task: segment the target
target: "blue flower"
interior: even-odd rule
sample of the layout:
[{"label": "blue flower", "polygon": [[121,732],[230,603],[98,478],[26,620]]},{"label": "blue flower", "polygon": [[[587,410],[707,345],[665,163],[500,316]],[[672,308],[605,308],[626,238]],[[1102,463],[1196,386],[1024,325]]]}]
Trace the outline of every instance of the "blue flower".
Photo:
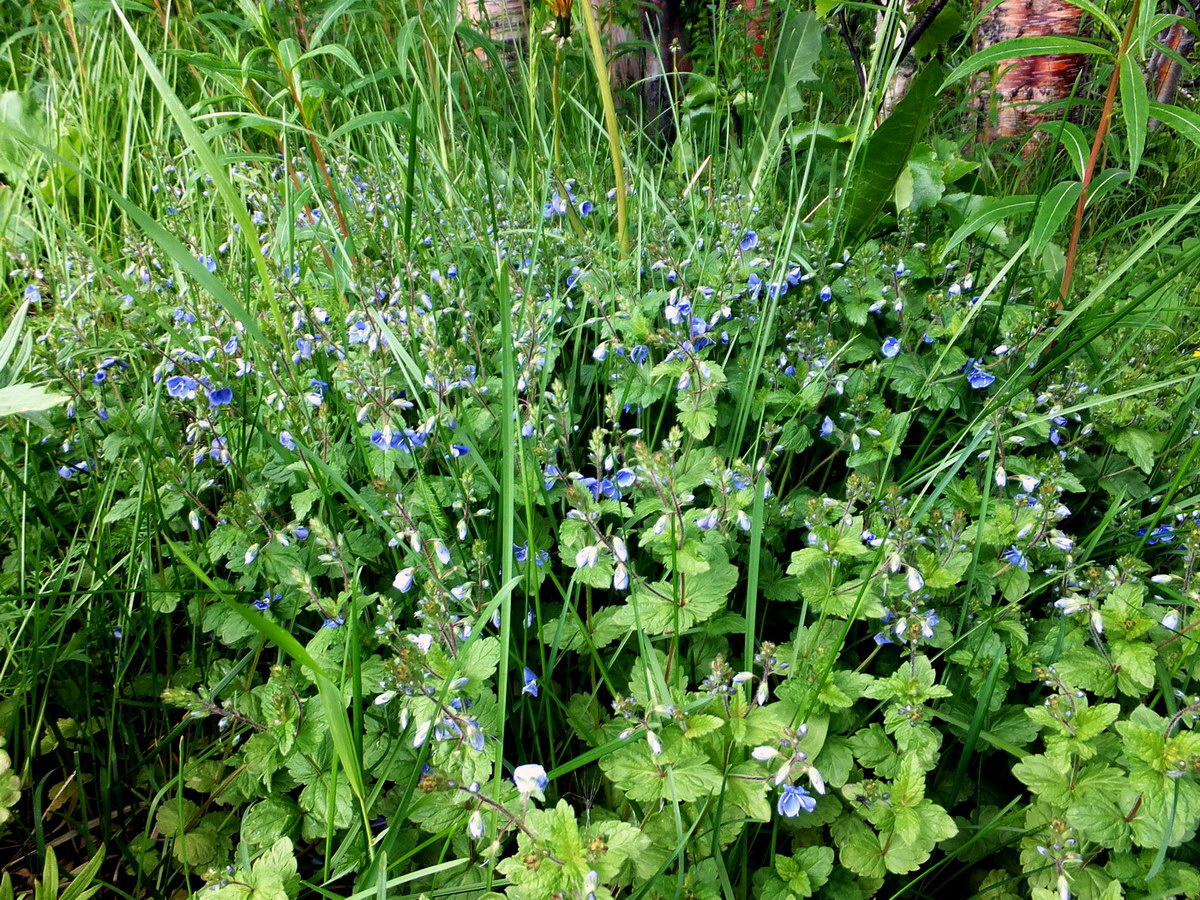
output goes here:
[{"label": "blue flower", "polygon": [[538,679],[534,672],[526,666],[523,673],[524,679],[524,685],[522,689],[522,694],[526,694],[536,698],[539,694]]},{"label": "blue flower", "polygon": [[1028,561],[1026,557],[1020,549],[1013,545],[1010,549],[1003,554],[1002,558],[1011,565],[1027,571],[1029,567]]},{"label": "blue flower", "polygon": [[648,358],[649,354],[649,348],[645,345],[636,345],[630,352],[630,358],[635,364],[640,365],[644,364]]},{"label": "blue flower", "polygon": [[228,405],[233,400],[233,392],[231,388],[226,387],[209,392],[209,405],[210,409],[216,408],[223,405]]},{"label": "blue flower", "polygon": [[967,379],[971,388],[976,389],[983,389],[991,385],[995,380],[995,376],[981,369],[975,365],[967,374]]},{"label": "blue flower", "polygon": [[829,302],[833,297],[833,293],[831,287],[825,284],[820,290],[819,297],[822,302]]},{"label": "blue flower", "polygon": [[526,799],[532,795],[544,800],[543,790],[548,786],[548,777],[544,768],[538,764],[524,764],[514,768],[512,779],[519,793]]},{"label": "blue flower", "polygon": [[176,375],[167,379],[166,384],[167,390],[169,395],[177,399],[191,399],[195,398],[198,386],[197,382],[194,378],[184,375]]},{"label": "blue flower", "polygon": [[744,253],[757,247],[758,243],[758,237],[756,232],[747,230],[739,242],[739,250]]},{"label": "blue flower", "polygon": [[254,601],[254,606],[261,611],[265,611],[270,608],[272,602],[282,599],[282,593],[276,593],[272,594],[268,589],[260,599]]},{"label": "blue flower", "polygon": [[822,422],[820,430],[820,436],[827,437],[833,433],[834,429],[834,422],[829,416],[825,416]]},{"label": "blue flower", "polygon": [[893,358],[899,354],[901,347],[899,340],[894,337],[889,337],[884,340],[881,350],[884,357],[889,358]]},{"label": "blue flower", "polygon": [[211,274],[217,272],[217,262],[212,256],[204,255],[198,256],[198,261],[202,263],[207,271]]},{"label": "blue flower", "polygon": [[780,815],[790,818],[795,818],[802,811],[810,813],[814,811],[816,806],[816,800],[803,786],[787,784],[783,786],[777,805],[777,809]]},{"label": "blue flower", "polygon": [[517,562],[525,562],[528,558],[528,542],[521,544],[514,544],[513,549],[514,557]]},{"label": "blue flower", "polygon": [[593,211],[594,207],[593,203],[588,200],[584,200],[579,204],[578,209],[579,213],[582,217],[586,217]]},{"label": "blue flower", "polygon": [[371,335],[369,326],[365,322],[360,320],[350,326],[348,334],[349,344],[360,344],[368,342]]},{"label": "blue flower", "polygon": [[467,446],[460,444],[451,444],[451,456],[454,458],[460,458],[469,454],[469,449]]},{"label": "blue flower", "polygon": [[1174,538],[1174,533],[1173,526],[1170,523],[1162,524],[1149,531],[1145,526],[1137,530],[1137,537],[1145,537],[1149,534],[1150,539],[1145,542],[1149,547],[1160,543],[1170,543]]},{"label": "blue flower", "polygon": [[282,430],[279,435],[280,444],[286,449],[292,451],[296,451],[296,445],[289,431],[285,430]]}]

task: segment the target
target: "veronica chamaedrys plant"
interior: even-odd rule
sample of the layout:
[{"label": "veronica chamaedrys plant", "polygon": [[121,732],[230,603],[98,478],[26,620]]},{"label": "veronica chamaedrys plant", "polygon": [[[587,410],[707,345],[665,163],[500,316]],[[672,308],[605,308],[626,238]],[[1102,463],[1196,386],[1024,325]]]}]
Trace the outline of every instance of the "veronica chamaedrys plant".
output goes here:
[{"label": "veronica chamaedrys plant", "polygon": [[29,363],[32,352],[32,342],[29,335],[23,335],[25,320],[34,298],[27,296],[16,309],[0,341],[0,416],[43,413],[67,403],[70,399],[67,395],[51,391],[44,385],[25,383],[17,381]]}]

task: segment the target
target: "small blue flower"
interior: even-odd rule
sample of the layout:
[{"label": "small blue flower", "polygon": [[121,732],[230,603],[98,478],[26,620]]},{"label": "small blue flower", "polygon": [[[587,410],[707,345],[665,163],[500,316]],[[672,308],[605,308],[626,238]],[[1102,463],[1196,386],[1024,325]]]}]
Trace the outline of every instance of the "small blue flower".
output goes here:
[{"label": "small blue flower", "polygon": [[339,614],[334,617],[325,619],[322,628],[335,629],[341,627],[345,622],[344,615]]},{"label": "small blue flower", "polygon": [[893,358],[900,353],[901,347],[899,340],[894,337],[889,337],[884,340],[881,350],[884,357],[889,358]]},{"label": "small blue flower", "polygon": [[166,384],[167,390],[169,395],[177,399],[191,399],[195,398],[198,386],[197,382],[194,378],[184,375],[176,375],[167,379]]},{"label": "small blue flower", "polygon": [[970,387],[977,390],[986,388],[992,384],[995,380],[995,376],[981,369],[976,364],[967,374],[967,379]]},{"label": "small blue flower", "polygon": [[97,410],[97,415],[100,420],[106,422],[109,420],[109,412],[105,409],[102,408]]},{"label": "small blue flower", "polygon": [[636,345],[630,352],[630,358],[635,364],[640,365],[644,364],[648,358],[649,354],[649,348],[645,345]]},{"label": "small blue flower", "polygon": [[202,263],[207,271],[211,274],[217,272],[217,262],[212,256],[204,255],[198,256],[198,261]]},{"label": "small blue flower", "polygon": [[783,786],[777,805],[777,809],[780,815],[790,818],[798,816],[802,810],[809,813],[814,812],[817,800],[802,786],[789,784]]},{"label": "small blue flower", "polygon": [[524,677],[524,685],[522,689],[522,694],[526,694],[536,698],[539,694],[538,679],[533,671],[525,666],[523,675]]},{"label": "small blue flower", "polygon": [[304,526],[298,526],[293,529],[293,534],[298,541],[303,541],[307,539],[310,533],[308,528]]},{"label": "small blue flower", "polygon": [[1029,565],[1026,555],[1014,545],[1001,556],[1004,560],[1014,567],[1028,571]]},{"label": "small blue flower", "polygon": [[827,437],[833,433],[835,427],[833,421],[829,416],[825,416],[822,422],[820,430],[820,436]]},{"label": "small blue flower", "polygon": [[265,611],[269,609],[273,602],[282,599],[282,593],[276,593],[272,594],[268,589],[260,599],[254,601],[254,606],[261,611]]},{"label": "small blue flower", "polygon": [[296,445],[289,431],[285,430],[282,430],[279,435],[280,444],[286,449],[292,451],[296,451]]},{"label": "small blue flower", "polygon": [[456,459],[468,455],[470,451],[467,446],[460,444],[451,444],[451,456]]},{"label": "small blue flower", "polygon": [[209,394],[209,408],[213,409],[223,405],[227,405],[232,402],[233,396],[233,392],[231,388],[226,387],[211,391]]},{"label": "small blue flower", "polygon": [[589,200],[584,200],[578,205],[578,210],[581,217],[586,217],[593,211],[594,207],[593,203]]},{"label": "small blue flower", "polygon": [[757,247],[758,243],[758,236],[756,232],[747,230],[739,242],[739,250],[744,253]]},{"label": "small blue flower", "polygon": [[822,302],[829,302],[833,297],[833,293],[831,287],[825,284],[820,290],[819,297]]},{"label": "small blue flower", "polygon": [[369,341],[371,334],[369,326],[365,322],[360,320],[351,325],[348,332],[349,344],[363,344]]}]

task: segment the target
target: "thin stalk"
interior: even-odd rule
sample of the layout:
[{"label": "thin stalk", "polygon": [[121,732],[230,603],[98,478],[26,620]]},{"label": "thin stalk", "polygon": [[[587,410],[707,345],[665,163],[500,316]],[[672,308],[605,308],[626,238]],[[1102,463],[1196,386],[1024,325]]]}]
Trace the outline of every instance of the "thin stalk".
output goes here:
[{"label": "thin stalk", "polygon": [[599,87],[609,141],[613,168],[617,210],[618,247],[622,257],[627,257],[629,250],[625,183],[619,133],[613,97],[599,29],[591,4],[589,0],[581,4]]},{"label": "thin stalk", "polygon": [[1100,119],[1082,180],[1082,189],[1078,198],[1060,291],[1060,297],[1056,304],[1057,308],[1061,308],[1069,294],[1076,264],[1083,217],[1091,183],[1105,137],[1110,126],[1118,88],[1122,60],[1128,51],[1134,29],[1140,14],[1141,0],[1134,0],[1114,61],[1113,68]]}]

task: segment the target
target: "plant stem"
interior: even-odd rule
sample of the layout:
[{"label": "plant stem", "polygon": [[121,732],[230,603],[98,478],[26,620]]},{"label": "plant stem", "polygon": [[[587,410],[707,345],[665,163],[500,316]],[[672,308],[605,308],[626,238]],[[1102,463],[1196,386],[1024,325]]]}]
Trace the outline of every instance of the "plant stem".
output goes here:
[{"label": "plant stem", "polygon": [[622,257],[628,256],[629,248],[627,224],[626,193],[619,133],[613,97],[599,29],[590,0],[585,0],[581,5],[588,35],[605,117],[606,128],[608,133],[613,169],[617,211],[618,247]]},{"label": "plant stem", "polygon": [[1121,65],[1131,42],[1133,29],[1140,15],[1141,0],[1134,0],[1114,61],[1114,64],[1100,120],[1082,180],[1082,188],[1077,203],[1073,227],[1066,258],[1064,273],[1056,308],[1061,308],[1069,295],[1076,263],[1083,216],[1093,175],[1112,116],[1119,82]]}]

